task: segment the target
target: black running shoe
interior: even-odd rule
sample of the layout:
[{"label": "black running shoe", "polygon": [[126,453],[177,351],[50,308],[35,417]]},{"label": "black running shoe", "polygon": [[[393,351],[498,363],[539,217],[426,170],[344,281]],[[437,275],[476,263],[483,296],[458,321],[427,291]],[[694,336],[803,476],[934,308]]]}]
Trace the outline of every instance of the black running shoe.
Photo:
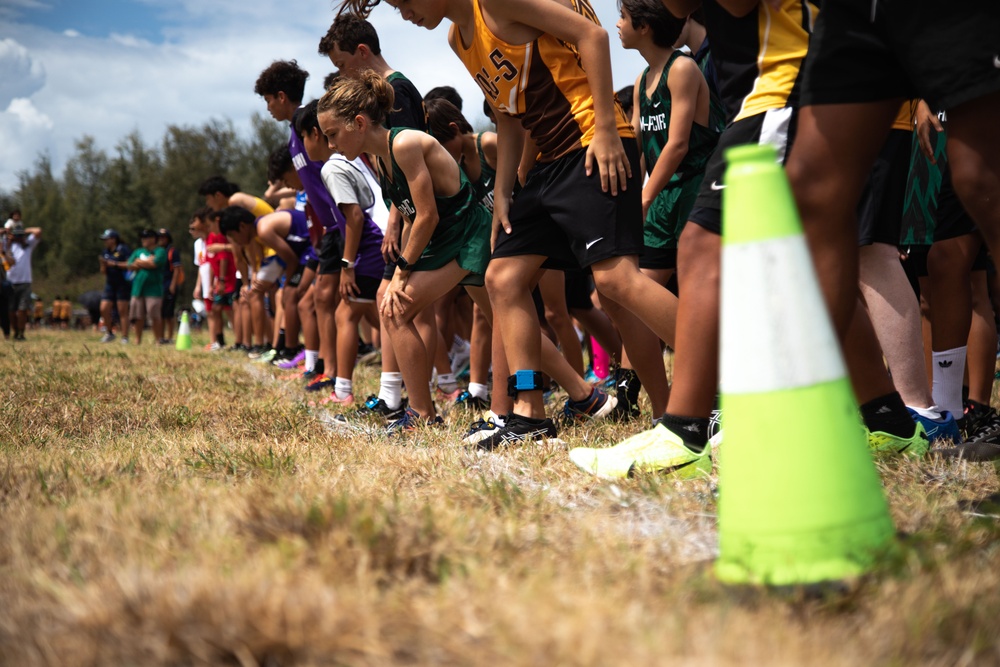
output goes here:
[{"label": "black running shoe", "polygon": [[510,414],[507,419],[505,425],[489,436],[476,443],[477,448],[484,451],[492,451],[498,448],[512,445],[523,444],[527,442],[537,442],[551,444],[563,444],[563,441],[557,438],[557,432],[554,422],[548,418],[539,420],[526,418],[515,414]]},{"label": "black running shoe", "polygon": [[477,411],[487,410],[490,407],[488,401],[473,395],[467,390],[463,390],[457,397],[453,404],[454,407]]},{"label": "black running shoe", "polygon": [[992,433],[1000,432],[1000,415],[990,406],[969,400],[965,405],[964,413],[959,425],[961,431],[966,441],[980,440],[985,435]]}]

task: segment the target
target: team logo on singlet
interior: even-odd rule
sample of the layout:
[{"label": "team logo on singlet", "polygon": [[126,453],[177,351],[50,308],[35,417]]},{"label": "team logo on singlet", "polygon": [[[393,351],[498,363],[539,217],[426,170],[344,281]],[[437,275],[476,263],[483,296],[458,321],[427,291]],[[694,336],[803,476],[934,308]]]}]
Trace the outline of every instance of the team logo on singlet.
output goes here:
[{"label": "team logo on singlet", "polygon": [[402,215],[412,220],[415,215],[415,208],[410,199],[406,198],[399,203],[397,207]]},{"label": "team logo on singlet", "polygon": [[643,132],[655,132],[667,129],[666,113],[662,113],[652,116],[643,116],[640,118],[641,128]]}]

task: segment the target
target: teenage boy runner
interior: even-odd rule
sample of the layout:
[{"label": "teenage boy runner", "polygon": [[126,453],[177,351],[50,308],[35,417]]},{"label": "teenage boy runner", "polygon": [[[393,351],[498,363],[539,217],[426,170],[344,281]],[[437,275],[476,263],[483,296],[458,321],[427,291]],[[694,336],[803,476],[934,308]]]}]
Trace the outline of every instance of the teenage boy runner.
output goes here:
[{"label": "teenage boy runner", "polygon": [[[314,270],[308,266],[316,258],[309,236],[308,223],[304,212],[295,210],[282,210],[257,218],[243,207],[229,206],[221,211],[219,217],[219,228],[229,241],[242,247],[260,246],[271,250],[272,254],[267,257],[256,272],[251,285],[251,291],[260,294],[271,291],[284,274],[283,304],[286,312],[297,312],[298,302],[304,295],[315,276]],[[286,334],[289,340],[297,340],[298,331],[287,329],[289,320],[286,316]]]},{"label": "teenage boy runner", "polygon": [[[293,164],[313,212],[324,229],[323,236],[316,249],[318,258],[317,277],[313,297],[319,337],[319,360],[311,364],[313,375],[308,386],[312,391],[332,386],[332,378],[336,376],[336,328],[335,313],[339,301],[340,263],[345,221],[328,189],[324,186],[321,174],[322,163],[310,159],[295,128],[295,119],[301,111],[305,84],[310,75],[293,60],[274,62],[259,75],[255,85],[255,93],[262,96],[272,117],[279,122],[289,122],[289,134],[288,147]],[[288,334],[286,313],[286,339]]]},{"label": "teenage boy runner", "polygon": [[[672,46],[677,41],[686,22],[673,16],[658,0],[621,0],[621,18],[617,24],[623,48],[638,50],[649,65],[638,77],[633,88],[633,126],[639,138],[648,178],[643,188],[644,250],[639,261],[640,270],[665,287],[675,272],[677,263],[677,241],[698,195],[707,162],[717,143],[720,131],[712,125],[710,89],[696,62]],[[629,360],[625,359],[617,381],[619,409],[624,417],[637,414],[638,382]],[[663,307],[676,318],[677,298],[668,291]],[[659,345],[654,333],[644,327],[639,332],[648,339],[647,345]],[[660,414],[665,405],[653,403],[654,414]],[[674,339],[663,341],[673,347]]]}]

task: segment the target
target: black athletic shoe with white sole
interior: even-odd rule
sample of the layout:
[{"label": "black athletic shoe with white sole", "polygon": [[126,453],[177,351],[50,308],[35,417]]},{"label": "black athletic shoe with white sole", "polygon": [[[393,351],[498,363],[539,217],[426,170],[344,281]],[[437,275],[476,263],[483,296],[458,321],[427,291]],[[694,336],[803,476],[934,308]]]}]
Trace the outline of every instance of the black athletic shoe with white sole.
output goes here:
[{"label": "black athletic shoe with white sole", "polygon": [[557,430],[554,423],[551,419],[532,419],[513,414],[509,414],[503,427],[499,428],[496,432],[476,443],[477,448],[484,451],[493,451],[500,447],[523,444],[529,442],[552,443],[563,443],[557,437]]}]

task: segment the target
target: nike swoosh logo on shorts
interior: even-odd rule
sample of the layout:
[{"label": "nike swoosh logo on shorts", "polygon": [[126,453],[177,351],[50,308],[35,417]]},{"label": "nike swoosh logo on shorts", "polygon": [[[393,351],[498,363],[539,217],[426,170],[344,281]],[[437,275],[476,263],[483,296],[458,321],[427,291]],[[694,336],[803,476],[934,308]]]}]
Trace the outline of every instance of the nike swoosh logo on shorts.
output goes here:
[{"label": "nike swoosh logo on shorts", "polygon": [[713,181],[710,186],[711,190],[716,191],[720,191],[726,188],[726,185],[720,185],[717,181]]},{"label": "nike swoosh logo on shorts", "polygon": [[1000,55],[995,55],[993,59],[993,63],[994,67],[1000,69]]},{"label": "nike swoosh logo on shorts", "polygon": [[604,236],[597,239],[589,242],[587,242],[585,248],[588,250],[599,241],[603,240]]}]

